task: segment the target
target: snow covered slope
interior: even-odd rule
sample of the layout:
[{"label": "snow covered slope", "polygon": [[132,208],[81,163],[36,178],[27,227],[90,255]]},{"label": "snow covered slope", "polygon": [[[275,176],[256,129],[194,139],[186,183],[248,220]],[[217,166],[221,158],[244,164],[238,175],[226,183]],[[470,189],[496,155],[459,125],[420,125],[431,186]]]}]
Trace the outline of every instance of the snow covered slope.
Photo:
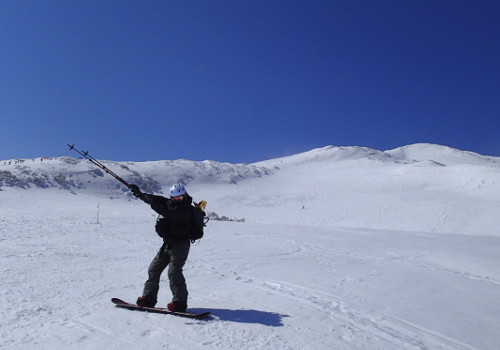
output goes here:
[{"label": "snow covered slope", "polygon": [[[385,152],[359,147],[327,147],[292,156],[262,162],[255,164],[274,170],[273,176],[266,178],[264,183],[258,179],[246,181],[236,188],[228,188],[211,198],[220,211],[224,207],[231,217],[245,211],[245,218],[251,221],[271,223],[343,226],[410,231],[441,232],[479,234],[492,234],[491,227],[497,235],[500,185],[499,178],[500,163],[497,157],[487,157],[442,146],[425,144],[417,144]],[[275,211],[284,215],[269,215]]]},{"label": "snow covered slope", "polygon": [[[0,161],[0,270],[2,278],[0,293],[0,348],[17,349],[317,349],[496,349],[500,341],[500,174],[499,159],[436,145],[416,144],[384,152],[361,147],[327,147],[296,155],[244,166],[207,161],[105,162],[106,166],[147,191],[164,193],[173,182],[184,181],[194,199],[208,199],[208,209],[228,217],[245,218],[245,222],[210,221],[205,237],[192,247],[185,271],[190,293],[189,308],[200,311],[211,310],[214,317],[202,322],[162,315],[141,313],[115,308],[109,300],[114,296],[133,302],[141,293],[148,265],[162,242],[153,231],[156,215],[147,205],[134,198],[111,177],[98,172],[88,162],[70,158]],[[170,297],[165,273],[158,302],[165,306]]]},{"label": "snow covered slope", "polygon": [[[129,191],[113,178],[109,176],[86,159],[77,159],[69,157],[53,158],[19,159],[0,161],[0,188],[5,187],[26,189],[35,188],[55,188],[67,190],[73,193],[89,193],[108,194],[114,196],[125,193],[129,195]],[[170,187],[172,183],[181,182],[188,185],[192,182],[207,184],[226,183],[235,184],[243,179],[262,176],[268,173],[267,169],[251,165],[222,163],[208,160],[201,162],[182,160],[167,161],[135,162],[100,161],[107,167],[128,182],[138,184],[144,191],[162,193],[162,188]]]},{"label": "snow covered slope", "polygon": [[468,152],[448,147],[431,144],[415,144],[384,152],[393,158],[402,160],[419,162],[424,161],[429,161],[444,165],[463,165],[467,164],[472,165],[482,165],[486,166],[493,165],[500,165],[498,157],[491,157],[485,156],[472,152]]}]

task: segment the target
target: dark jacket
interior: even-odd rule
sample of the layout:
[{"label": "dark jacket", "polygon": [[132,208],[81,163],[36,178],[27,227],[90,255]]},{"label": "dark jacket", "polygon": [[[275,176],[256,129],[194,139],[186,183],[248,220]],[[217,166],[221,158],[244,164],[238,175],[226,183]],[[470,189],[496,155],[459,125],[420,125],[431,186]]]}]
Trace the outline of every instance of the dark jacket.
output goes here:
[{"label": "dark jacket", "polygon": [[191,208],[192,198],[186,193],[183,200],[179,201],[174,201],[171,199],[160,196],[148,194],[142,194],[141,199],[145,202],[151,205],[152,209],[163,217],[162,220],[164,234],[163,232],[162,236],[165,243],[170,244],[182,241],[189,241],[189,234],[191,230],[192,216],[192,212]]}]

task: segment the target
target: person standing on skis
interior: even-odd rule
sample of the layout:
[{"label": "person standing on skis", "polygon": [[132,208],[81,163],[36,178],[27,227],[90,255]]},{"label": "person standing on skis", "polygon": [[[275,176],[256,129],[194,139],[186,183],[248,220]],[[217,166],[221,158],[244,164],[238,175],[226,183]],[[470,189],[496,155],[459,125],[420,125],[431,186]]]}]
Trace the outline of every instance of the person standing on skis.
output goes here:
[{"label": "person standing on skis", "polygon": [[148,271],[148,278],[144,285],[143,295],[137,299],[136,305],[146,307],[152,307],[156,305],[161,273],[168,267],[168,274],[172,296],[172,302],[167,305],[170,311],[185,312],[187,307],[188,292],[183,272],[183,267],[190,251],[190,240],[189,235],[192,223],[191,198],[182,184],[175,184],[170,189],[170,198],[142,193],[137,185],[130,186],[133,195],[150,205],[152,209],[161,215],[156,227],[157,232],[163,239],[164,243],[150,264]]}]

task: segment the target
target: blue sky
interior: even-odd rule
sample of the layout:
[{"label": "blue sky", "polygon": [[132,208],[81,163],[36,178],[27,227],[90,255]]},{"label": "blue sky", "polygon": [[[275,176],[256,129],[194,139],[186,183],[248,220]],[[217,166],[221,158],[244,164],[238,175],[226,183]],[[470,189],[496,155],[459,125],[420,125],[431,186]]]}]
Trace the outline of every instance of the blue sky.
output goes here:
[{"label": "blue sky", "polygon": [[296,153],[328,145],[369,147],[384,150],[419,142],[430,142],[500,157],[500,1],[423,0],[331,1],[255,0],[129,1],[1,0],[0,5],[0,159],[71,155],[65,145],[69,142],[101,159],[142,161],[179,158],[249,163]]}]

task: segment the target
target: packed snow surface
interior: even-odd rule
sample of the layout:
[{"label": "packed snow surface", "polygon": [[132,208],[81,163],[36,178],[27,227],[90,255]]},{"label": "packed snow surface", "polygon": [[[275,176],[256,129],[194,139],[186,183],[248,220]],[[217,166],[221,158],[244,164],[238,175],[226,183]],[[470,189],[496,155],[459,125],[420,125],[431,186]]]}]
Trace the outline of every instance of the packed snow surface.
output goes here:
[{"label": "packed snow surface", "polygon": [[[103,162],[108,168],[147,191],[165,194],[172,183],[182,181],[195,200],[208,200],[207,210],[234,221],[210,221],[203,239],[193,245],[184,271],[190,292],[189,307],[192,311],[211,311],[212,317],[205,320],[194,320],[165,315],[136,312],[114,307],[110,300],[114,296],[133,303],[142,291],[149,263],[163,242],[154,232],[155,214],[145,203],[131,196],[121,184],[85,160],[66,157],[0,161],[0,348],[11,349],[376,349],[499,349],[500,339],[500,159],[436,145],[418,144],[387,151],[356,147],[327,147],[292,156],[246,165],[209,161]],[[157,306],[166,306],[171,297],[165,272]]]}]

